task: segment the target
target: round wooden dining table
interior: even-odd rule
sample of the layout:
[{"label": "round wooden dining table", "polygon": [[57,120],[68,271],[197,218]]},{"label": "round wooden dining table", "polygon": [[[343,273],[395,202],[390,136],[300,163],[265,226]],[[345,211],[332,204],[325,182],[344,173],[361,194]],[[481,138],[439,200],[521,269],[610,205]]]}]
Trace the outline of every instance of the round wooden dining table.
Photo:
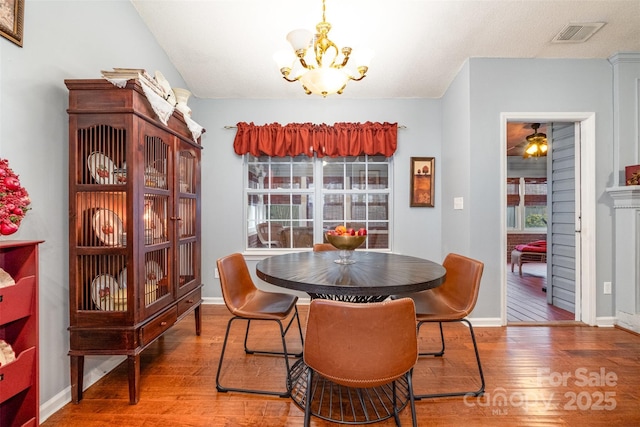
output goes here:
[{"label": "round wooden dining table", "polygon": [[446,275],[446,269],[440,264],[428,260],[410,256],[386,253],[363,251],[354,251],[352,259],[356,262],[345,266],[334,262],[338,257],[338,251],[324,251],[322,252],[298,252],[272,256],[261,261],[256,265],[256,273],[260,279],[280,287],[306,292],[313,298],[322,298],[356,302],[379,302],[391,295],[400,295],[434,288],[443,283]]},{"label": "round wooden dining table", "polygon": [[[380,302],[390,297],[435,288],[444,282],[447,270],[440,264],[424,259],[397,254],[362,251],[354,251],[351,259],[355,260],[354,264],[342,265],[334,262],[338,257],[338,251],[300,252],[272,256],[256,263],[257,276],[267,282],[280,287],[305,292],[312,298],[322,298],[361,303]],[[316,377],[311,412],[314,416],[333,422],[348,424],[367,424],[393,417],[393,402],[382,397],[392,395],[388,384],[370,389],[356,389],[338,386],[324,377]],[[304,411],[306,403],[308,367],[301,358],[292,367],[290,378],[291,399]],[[405,377],[397,380],[399,406],[404,409],[409,399],[409,385]]]}]

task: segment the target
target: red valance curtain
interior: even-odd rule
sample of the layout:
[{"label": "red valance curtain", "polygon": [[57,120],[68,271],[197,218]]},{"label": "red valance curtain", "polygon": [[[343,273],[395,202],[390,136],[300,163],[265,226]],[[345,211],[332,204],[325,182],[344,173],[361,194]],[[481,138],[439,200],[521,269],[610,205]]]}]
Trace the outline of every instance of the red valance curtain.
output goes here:
[{"label": "red valance curtain", "polygon": [[366,155],[382,155],[389,157],[393,155],[397,147],[397,123],[337,123],[333,125],[304,123],[291,123],[283,126],[277,123],[258,126],[251,123],[242,122],[237,124],[237,131],[234,143],[234,150],[239,155],[250,153],[255,156],[264,156],[279,157],[303,155],[311,156],[315,154],[319,157],[338,157]]}]

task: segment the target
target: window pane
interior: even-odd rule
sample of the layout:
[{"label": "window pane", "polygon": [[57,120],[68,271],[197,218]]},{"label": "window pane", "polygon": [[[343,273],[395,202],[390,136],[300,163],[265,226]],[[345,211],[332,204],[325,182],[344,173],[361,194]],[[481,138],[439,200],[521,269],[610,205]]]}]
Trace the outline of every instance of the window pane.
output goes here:
[{"label": "window pane", "polygon": [[324,163],[323,166],[323,189],[345,189],[344,180],[344,164]]},{"label": "window pane", "polygon": [[526,206],[525,209],[525,228],[546,228],[547,224],[547,206]]},{"label": "window pane", "polygon": [[325,194],[323,197],[323,221],[337,221],[340,223],[344,223],[344,199],[345,195],[341,194]]},{"label": "window pane", "polygon": [[368,230],[367,247],[371,249],[382,249],[389,248],[389,222],[370,222],[367,228]]},{"label": "window pane", "polygon": [[516,207],[514,206],[507,206],[506,218],[507,224],[507,228],[516,228]]},{"label": "window pane", "polygon": [[388,212],[389,202],[387,194],[370,194],[369,197],[368,221],[374,220],[378,221],[385,220],[389,220]]}]

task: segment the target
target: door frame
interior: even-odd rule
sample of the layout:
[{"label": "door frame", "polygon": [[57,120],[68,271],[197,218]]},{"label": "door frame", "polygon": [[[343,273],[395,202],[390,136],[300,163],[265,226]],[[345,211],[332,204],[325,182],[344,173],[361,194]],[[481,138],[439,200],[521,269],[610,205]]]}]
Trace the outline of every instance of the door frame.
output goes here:
[{"label": "door frame", "polygon": [[[503,237],[500,243],[500,259],[504,260],[506,252],[506,191],[507,163],[507,122],[511,121],[528,122],[576,122],[579,127],[577,146],[580,150],[576,154],[576,171],[579,175],[579,190],[581,206],[576,212],[576,301],[575,319],[591,326],[596,326],[596,227],[595,215],[596,209],[595,186],[595,112],[502,112],[500,116],[500,120],[501,204],[500,214],[501,228]],[[501,325],[507,325],[507,269],[501,268]]]}]

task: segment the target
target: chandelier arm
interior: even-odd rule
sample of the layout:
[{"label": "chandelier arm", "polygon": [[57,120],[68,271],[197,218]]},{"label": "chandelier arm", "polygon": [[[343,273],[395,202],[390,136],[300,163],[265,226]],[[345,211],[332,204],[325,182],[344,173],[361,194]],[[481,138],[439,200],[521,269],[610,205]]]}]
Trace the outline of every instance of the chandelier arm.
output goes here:
[{"label": "chandelier arm", "polygon": [[308,65],[305,60],[304,57],[305,56],[299,56],[299,61],[301,64],[303,68],[308,69],[313,69],[316,68],[312,65]]},{"label": "chandelier arm", "polygon": [[368,67],[364,66],[360,66],[359,68],[358,66],[358,71],[360,74],[360,76],[356,78],[357,77],[349,76],[349,80],[360,81],[366,77],[366,72],[368,71]]},{"label": "chandelier arm", "polygon": [[337,68],[342,68],[346,66],[350,58],[351,48],[346,47],[342,49],[342,51],[344,58],[342,62]]}]

